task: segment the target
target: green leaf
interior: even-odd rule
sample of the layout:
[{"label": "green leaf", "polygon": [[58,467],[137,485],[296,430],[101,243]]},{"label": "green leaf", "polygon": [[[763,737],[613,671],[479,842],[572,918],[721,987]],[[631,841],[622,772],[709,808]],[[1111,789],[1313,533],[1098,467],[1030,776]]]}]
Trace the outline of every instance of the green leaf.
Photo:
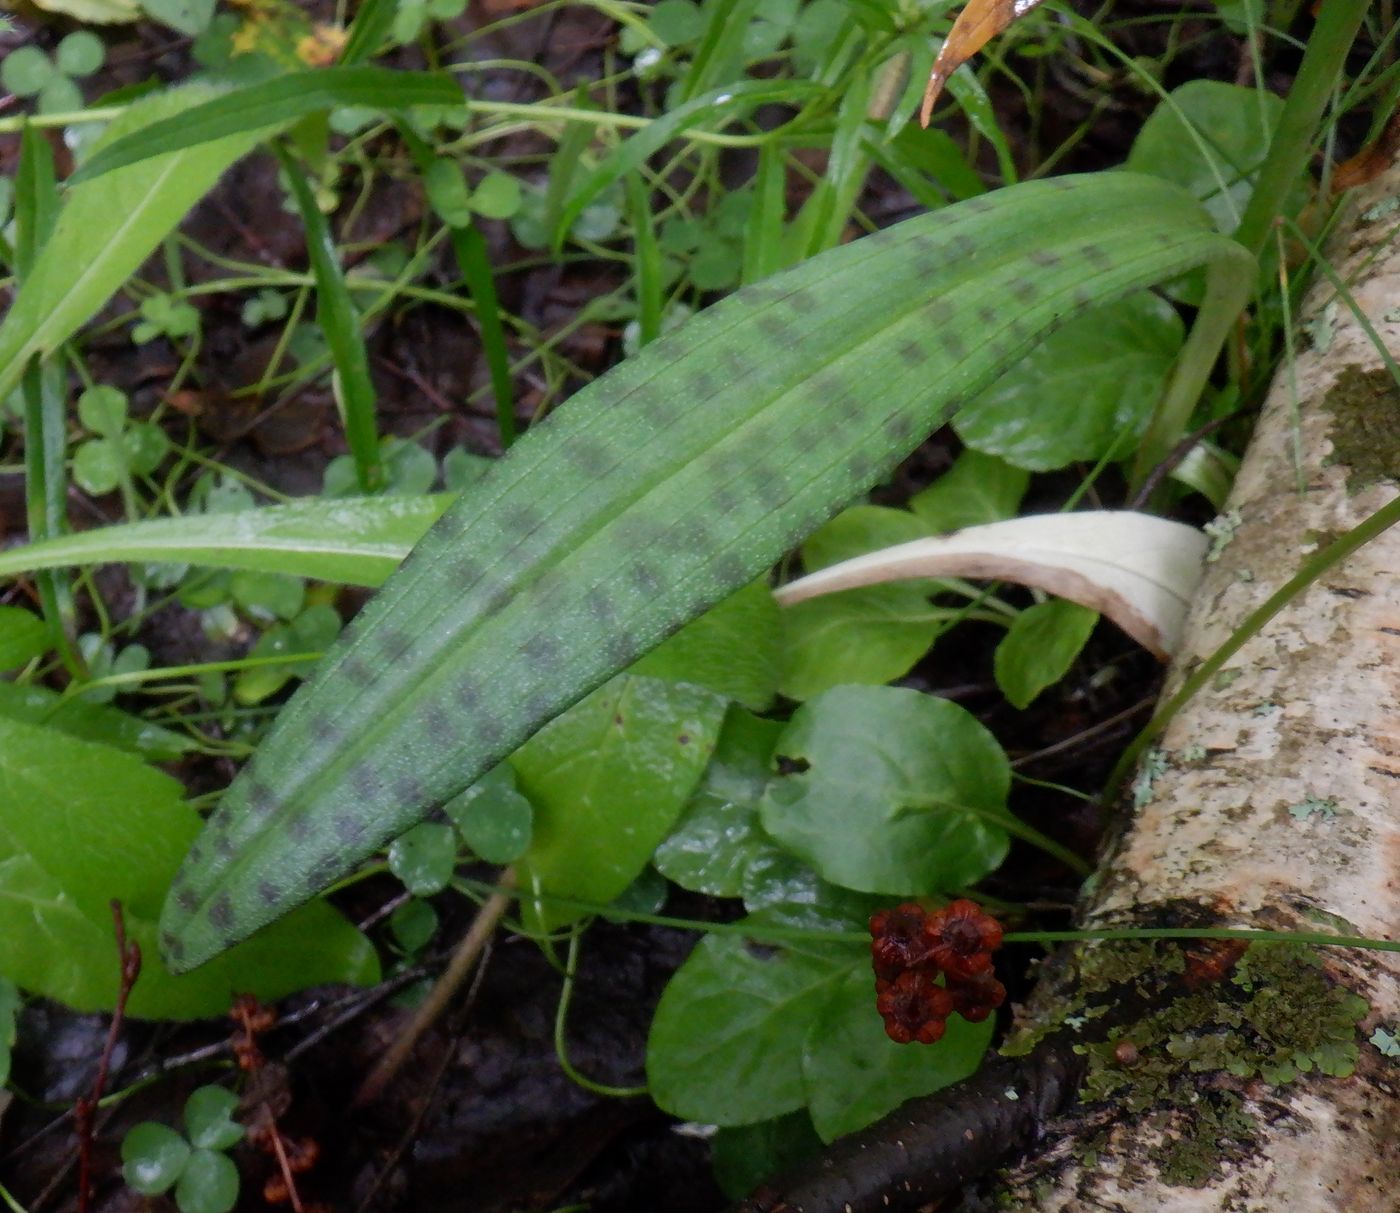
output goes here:
[{"label": "green leaf", "polygon": [[438,916],[432,904],[426,901],[415,898],[400,904],[389,918],[389,929],[400,949],[406,954],[412,955],[427,946],[438,930],[439,922]]},{"label": "green leaf", "polygon": [[[355,863],[475,781],[549,720],[714,604],[755,579],[833,512],[877,483],[945,417],[958,399],[982,388],[1071,312],[1209,262],[1221,276],[1201,349],[1213,350],[1253,278],[1251,259],[1170,186],[1131,174],[1033,182],[947,208],[840,247],[731,296],[645,348],[535,426],[467,492],[405,565],[404,573],[369,604],[227,793],[215,817],[234,853],[203,851],[186,875],[201,897],[193,911],[171,903],[165,923],[186,967],[218,952],[228,937],[207,918],[212,902],[226,894],[239,933],[251,931]],[[977,313],[999,308],[1015,289],[1018,303],[1012,324],[989,324]],[[255,888],[273,872],[288,892],[278,906],[259,900]],[[1183,370],[1175,395],[1197,391],[1208,357]],[[348,843],[334,821],[349,810],[363,829]]]},{"label": "green leaf", "polygon": [[842,684],[880,685],[902,677],[924,656],[944,625],[931,608],[923,591],[914,585],[890,585],[854,589],[796,603],[784,611],[786,653],[781,692],[791,699],[807,700]]},{"label": "green leaf", "polygon": [[[795,604],[783,610],[784,663],[781,690],[789,699],[806,700],[841,684],[884,684],[904,676],[926,653],[943,626],[927,600],[926,582],[852,590]],[[927,525],[906,511],[860,504],[846,510],[810,536],[802,546],[803,565],[812,571],[870,552],[928,536]]]},{"label": "green leaf", "polygon": [[1098,621],[1098,612],[1065,600],[1054,599],[1030,607],[1020,613],[998,645],[994,657],[994,671],[997,684],[1013,706],[1023,710],[1046,688],[1063,677],[1079,654]]},{"label": "green leaf", "polygon": [[472,192],[470,202],[471,209],[487,219],[507,219],[516,214],[521,208],[523,196],[519,179],[512,174],[500,171],[494,171],[487,174]]},{"label": "green leaf", "polygon": [[376,393],[369,370],[368,356],[358,311],[351,296],[329,224],[301,167],[285,148],[273,146],[304,226],[307,250],[316,285],[317,322],[325,336],[334,366],[333,388],[362,493],[382,489],[385,480],[376,425]]},{"label": "green leaf", "polygon": [[998,865],[1007,851],[1007,833],[992,822],[1005,816],[1011,769],[997,741],[970,713],[952,702],[905,689],[878,687],[838,687],[801,706],[778,742],[775,753],[791,761],[805,760],[806,768],[770,782],[761,806],[762,823],[769,833],[829,881],[859,891],[902,895],[949,890],[973,883]]},{"label": "green leaf", "polygon": [[749,1125],[718,1129],[712,1140],[712,1160],[716,1179],[726,1196],[735,1201],[747,1196],[765,1179],[788,1171],[818,1154],[823,1144],[813,1129],[810,1115],[804,1110]]},{"label": "green leaf", "polygon": [[445,805],[444,812],[453,823],[466,845],[483,861],[495,864],[510,864],[524,854],[532,839],[534,806],[517,790],[514,769],[507,763],[503,763]]},{"label": "green leaf", "polygon": [[857,505],[843,511],[807,538],[800,549],[804,567],[809,573],[867,553],[926,537],[929,532],[926,523],[906,511],[873,505]]},{"label": "green leaf", "polygon": [[932,1045],[897,1045],[887,1037],[875,1006],[875,980],[867,965],[848,974],[827,1000],[807,1031],[802,1062],[804,1088],[813,1125],[825,1143],[865,1127],[906,1101],[948,1087],[976,1072],[990,1042],[996,1022],[991,1019],[973,1025],[957,1015],[950,1016],[944,1038]]},{"label": "green leaf", "polygon": [[44,621],[29,611],[18,607],[0,606],[0,671],[14,669],[41,655],[48,650],[50,639],[48,628]]},{"label": "green leaf", "polygon": [[21,575],[41,569],[117,561],[140,563],[164,562],[269,572],[353,585],[376,586],[382,583],[450,504],[452,495],[443,494],[427,497],[393,496],[336,500],[312,499],[254,510],[193,515],[90,530],[0,552],[0,577]]},{"label": "green leaf", "polygon": [[1107,308],[1096,308],[1071,320],[982,394],[954,428],[967,446],[1032,471],[1048,471],[1111,454],[1120,459],[1133,453],[1148,423],[1184,339],[1184,327],[1174,307],[1157,295],[1142,291]]},{"label": "green leaf", "polygon": [[471,195],[462,167],[456,160],[435,156],[423,174],[424,187],[429,202],[436,214],[449,225],[460,227],[469,224],[472,218]]},{"label": "green leaf", "polygon": [[367,66],[343,66],[289,73],[219,94],[211,89],[186,94],[191,100],[168,108],[185,111],[178,116],[156,116],[153,122],[122,125],[119,140],[110,132],[87,162],[69,179],[69,185],[91,181],[97,177],[155,156],[194,149],[206,144],[233,138],[246,150],[303,116],[339,107],[361,106],[398,114],[418,105],[464,105],[461,88],[448,72],[412,73]]},{"label": "green leaf", "polygon": [[1015,516],[1029,483],[1029,473],[996,457],[976,451],[964,451],[949,470],[909,501],[910,508],[936,534],[1003,520]]},{"label": "green leaf", "polygon": [[702,121],[737,118],[759,105],[771,102],[799,104],[815,91],[814,87],[793,81],[770,81],[748,80],[709,91],[672,109],[620,144],[574,188],[563,208],[553,237],[558,244],[591,203],[628,173],[638,168],[654,153],[679,134]]},{"label": "green leaf", "polygon": [[683,46],[699,39],[704,30],[704,17],[699,5],[692,0],[660,0],[651,10],[648,22],[651,31],[667,46]]},{"label": "green leaf", "polygon": [[808,1100],[801,1072],[808,1029],[820,1018],[825,1003],[854,969],[869,967],[862,949],[836,944],[779,950],[757,949],[741,937],[725,934],[705,937],[668,983],[653,1018],[647,1049],[647,1078],[653,1100],[666,1111],[681,1118],[725,1126],[744,1125],[800,1109]]},{"label": "green leaf", "polygon": [[235,993],[247,991],[267,1002],[307,986],[334,981],[373,982],[378,968],[369,942],[327,906],[319,903],[234,950],[218,963],[192,976],[172,977],[159,965],[154,918],[180,858],[199,830],[199,817],[184,804],[179,783],[128,754],[44,728],[0,718],[0,970],[24,988],[84,1011],[110,1010],[119,984],[109,901],[121,900],[128,934],[141,945],[146,960],[131,995],[129,1013],[137,1017],[188,1018],[225,1013]]},{"label": "green leaf", "polygon": [[0,84],[8,91],[20,97],[37,95],[53,78],[56,70],[53,61],[38,47],[30,45],[16,48],[8,52],[0,66]]},{"label": "green leaf", "polygon": [[[141,6],[146,13],[155,20],[187,36],[194,36],[203,32],[211,21],[214,10],[214,0],[140,0]],[[187,1209],[183,1213],[194,1213]]]},{"label": "green leaf", "polygon": [[56,47],[55,59],[58,69],[66,75],[76,77],[85,77],[94,73],[101,67],[105,59],[105,48],[101,39],[89,30],[77,30],[65,36]]},{"label": "green leaf", "polygon": [[18,1016],[22,1008],[22,1000],[18,988],[7,978],[0,976],[0,1090],[8,1084],[11,1068],[12,1050],[17,1038],[17,1028]]},{"label": "green leaf", "polygon": [[0,681],[0,718],[24,723],[39,724],[78,740],[97,742],[158,761],[171,761],[195,747],[191,739],[113,708],[63,696],[44,687]]},{"label": "green leaf", "polygon": [[127,469],[127,462],[119,440],[97,439],[82,443],[73,454],[73,477],[76,483],[89,494],[101,495],[111,492],[122,482],[123,474]]},{"label": "green leaf", "polygon": [[110,438],[118,437],[126,424],[128,413],[128,399],[125,393],[114,387],[106,385],[96,385],[85,390],[80,396],[78,402],[78,414],[83,425],[97,435]]},{"label": "green leaf", "polygon": [[128,1186],[144,1195],[158,1195],[166,1191],[176,1182],[190,1156],[190,1147],[183,1137],[168,1127],[154,1122],[141,1122],[127,1132],[122,1142],[123,1176]]},{"label": "green leaf", "polygon": [[184,1106],[184,1123],[191,1144],[198,1148],[214,1150],[227,1150],[243,1139],[245,1129],[231,1118],[239,1106],[239,1098],[232,1091],[220,1086],[207,1085],[198,1088],[191,1093]]},{"label": "green leaf", "polygon": [[672,827],[712,753],[724,713],[724,700],[698,688],[627,674],[613,680],[551,723],[510,757],[520,789],[535,808],[534,833],[529,850],[517,866],[523,905],[536,923],[547,929],[573,921],[580,915],[527,897],[534,890],[606,904],[622,893],[646,865],[658,843]]},{"label": "green leaf", "polygon": [[176,1203],[181,1213],[230,1213],[237,1201],[239,1189],[239,1176],[236,1166],[225,1154],[209,1149],[197,1148],[191,1154],[184,1167],[176,1186]]},{"label": "green leaf", "polygon": [[1173,90],[1148,118],[1135,138],[1126,166],[1129,170],[1152,174],[1185,188],[1202,202],[1222,232],[1234,232],[1252,190],[1254,177],[1266,155],[1284,105],[1283,99],[1265,90],[1209,80],[1192,80]]},{"label": "green leaf", "polygon": [[[223,139],[164,154],[116,172],[100,184],[70,185],[55,227],[0,328],[0,400],[10,393],[31,357],[51,353],[94,314],[147,257],[229,165],[252,148],[273,128],[248,123]],[[187,115],[218,91],[208,85],[190,84],[151,95],[136,102],[110,124],[94,148],[110,147],[127,134],[152,130],[166,121],[181,129]]]},{"label": "green leaf", "polygon": [[456,839],[450,826],[428,821],[415,826],[391,843],[388,854],[389,869],[417,898],[431,896],[445,889],[453,874],[457,856]]},{"label": "green leaf", "polygon": [[778,689],[781,658],[780,644],[782,623],[779,609],[766,583],[754,583],[728,598],[686,626],[632,666],[631,673],[705,687],[758,711],[769,707]]},{"label": "green leaf", "polygon": [[768,721],[736,707],[728,712],[712,758],[674,829],[657,848],[652,861],[665,877],[687,889],[717,897],[740,897],[745,871],[756,857],[773,850],[775,843],[761,830],[757,808],[770,776],[773,747],[784,726],[780,722]]}]

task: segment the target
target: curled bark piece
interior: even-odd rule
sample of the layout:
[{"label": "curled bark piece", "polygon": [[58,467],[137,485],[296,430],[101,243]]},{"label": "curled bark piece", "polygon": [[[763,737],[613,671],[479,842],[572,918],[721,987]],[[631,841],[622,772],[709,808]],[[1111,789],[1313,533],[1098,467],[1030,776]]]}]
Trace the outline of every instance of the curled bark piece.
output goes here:
[{"label": "curled bark piece", "polygon": [[853,587],[928,577],[957,577],[1005,580],[1037,588],[1101,612],[1162,661],[1175,651],[1208,547],[1208,539],[1191,526],[1132,511],[1086,511],[1030,516],[966,528],[947,536],[921,539],[873,552],[829,567],[781,587],[774,595],[783,606]]}]

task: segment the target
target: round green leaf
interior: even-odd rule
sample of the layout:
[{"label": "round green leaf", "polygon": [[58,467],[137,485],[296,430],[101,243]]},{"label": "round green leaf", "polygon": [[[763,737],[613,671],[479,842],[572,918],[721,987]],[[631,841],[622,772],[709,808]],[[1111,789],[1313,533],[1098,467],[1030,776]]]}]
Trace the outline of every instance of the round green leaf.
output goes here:
[{"label": "round green leaf", "polygon": [[407,954],[416,953],[426,946],[437,932],[439,921],[436,911],[429,902],[413,897],[396,908],[389,920],[389,929],[399,947]]},{"label": "round green leaf", "polygon": [[121,483],[126,467],[125,455],[117,439],[104,438],[82,443],[75,451],[73,461],[73,477],[80,487],[90,494],[101,495],[112,491]]},{"label": "round green leaf", "polygon": [[930,893],[971,884],[996,867],[1007,852],[1007,834],[995,821],[1005,818],[1011,768],[995,738],[968,712],[952,702],[901,688],[847,686],[827,691],[798,710],[775,748],[779,757],[806,763],[805,769],[770,782],[761,806],[763,827],[828,881],[859,891],[897,895]]},{"label": "round green leaf", "polygon": [[456,839],[450,827],[440,823],[429,822],[417,825],[396,839],[390,846],[388,853],[389,868],[412,894],[421,897],[433,895],[446,887],[454,871],[457,855]]},{"label": "round green leaf", "polygon": [[668,46],[681,46],[697,41],[704,32],[705,19],[699,5],[691,0],[661,0],[652,10],[648,24],[653,34]]},{"label": "round green leaf", "polygon": [[143,1122],[133,1127],[125,1136],[122,1143],[123,1176],[128,1186],[145,1195],[156,1195],[164,1192],[176,1182],[190,1155],[190,1146],[182,1136],[166,1126],[153,1122]]},{"label": "round green leaf", "polygon": [[433,160],[424,173],[424,185],[429,202],[435,212],[450,226],[463,227],[470,224],[472,215],[471,196],[461,165],[454,160],[438,157]]},{"label": "round green leaf", "polygon": [[1253,187],[1254,179],[1268,149],[1284,105],[1283,99],[1270,92],[1218,81],[1194,80],[1177,87],[1144,123],[1133,143],[1125,168],[1154,175],[1183,186],[1201,200],[1222,232],[1234,232]]},{"label": "round green leaf", "polygon": [[114,387],[106,385],[96,385],[85,390],[80,396],[78,402],[79,417],[83,425],[90,431],[102,437],[116,437],[124,428],[128,414],[128,400],[125,393]]},{"label": "round green leaf", "polygon": [[83,109],[83,100],[81,92],[76,83],[66,76],[55,74],[44,85],[38,93],[37,109],[38,113],[47,115],[74,112]]},{"label": "round green leaf", "polygon": [[785,668],[780,690],[790,699],[805,700],[844,684],[883,684],[904,676],[930,648],[943,625],[918,587],[911,585],[885,585],[848,590],[797,603],[784,610]]},{"label": "round green leaf", "polygon": [[101,39],[89,30],[78,30],[63,38],[56,49],[56,63],[59,71],[71,77],[85,77],[97,71],[105,61],[105,48]]},{"label": "round green leaf", "polygon": [[663,642],[631,667],[631,673],[704,687],[755,710],[767,709],[776,695],[781,669],[782,614],[765,580],[748,586],[725,599]]},{"label": "round green leaf", "polygon": [[56,74],[55,65],[43,51],[34,46],[23,46],[9,52],[0,63],[0,82],[6,90],[20,97],[36,96]]},{"label": "round green leaf", "polygon": [[1060,599],[1054,599],[1031,607],[1021,612],[999,644],[993,657],[996,682],[1013,706],[1023,710],[1046,688],[1064,676],[1087,641],[1099,617],[1092,609]]},{"label": "round green leaf", "polygon": [[487,219],[505,219],[514,216],[521,208],[523,197],[520,182],[514,175],[499,171],[494,171],[485,176],[473,192],[471,198],[471,208]]},{"label": "round green leaf", "polygon": [[301,612],[305,598],[305,583],[299,578],[274,573],[239,570],[229,577],[229,590],[236,604],[255,618],[292,620]]},{"label": "round green leaf", "polygon": [[18,607],[0,606],[0,672],[16,668],[47,651],[49,644],[49,631],[44,621],[30,611]]},{"label": "round green leaf", "polygon": [[738,247],[727,242],[711,241],[697,253],[690,264],[690,275],[693,285],[700,290],[722,290],[732,287],[738,283],[741,266],[741,255]]},{"label": "round green leaf", "polygon": [[155,471],[170,449],[170,439],[156,423],[141,422],[133,425],[123,434],[121,440],[133,473],[145,475]]},{"label": "round green leaf", "polygon": [[190,1156],[176,1187],[175,1197],[180,1213],[229,1213],[237,1201],[239,1189],[239,1175],[233,1162],[224,1154],[208,1149],[196,1149]]},{"label": "round green leaf", "polygon": [[386,475],[388,480],[386,491],[391,494],[417,496],[428,493],[437,477],[437,464],[432,454],[416,442],[391,437],[386,439],[382,445]]},{"label": "round green leaf", "polygon": [[758,823],[757,806],[772,772],[770,764],[773,746],[784,725],[732,707],[726,718],[712,760],[673,832],[658,846],[652,861],[661,873],[682,887],[716,897],[737,897],[742,893],[744,872],[757,854],[775,847]]},{"label": "round green leaf", "polygon": [[817,944],[803,949],[757,949],[737,935],[712,936],[703,939],[666,987],[653,1020],[647,1051],[647,1075],[652,1097],[663,1109],[685,1119],[730,1126],[765,1120],[800,1108],[806,1100],[801,1073],[805,1035],[831,993],[854,967],[869,965],[863,949]]},{"label": "round green leaf", "polygon": [[[520,788],[535,809],[532,841],[518,868],[521,886],[602,903],[613,901],[638,876],[678,817],[713,751],[726,706],[722,698],[700,688],[653,678],[625,675],[616,677],[539,731],[510,757]],[[532,924],[552,928],[580,917],[577,912],[524,897],[523,907]]]},{"label": "round green leaf", "polygon": [[1016,515],[1030,479],[1026,471],[995,457],[973,450],[966,450],[957,458],[952,467],[927,488],[910,499],[909,508],[936,534],[953,531],[969,526],[996,522]]},{"label": "round green leaf", "polygon": [[239,1098],[225,1087],[207,1085],[194,1090],[185,1103],[184,1122],[191,1143],[196,1147],[212,1150],[226,1150],[241,1140],[246,1130],[232,1118],[239,1105]]},{"label": "round green leaf", "polygon": [[887,1037],[875,1006],[874,976],[867,968],[850,972],[826,1000],[808,1030],[803,1053],[803,1076],[809,1112],[818,1135],[828,1142],[869,1125],[907,1100],[932,1093],[975,1073],[991,1039],[995,1024],[993,1018],[974,1025],[955,1014],[949,1018],[945,1036],[933,1045],[897,1045]]},{"label": "round green leaf", "polygon": [[444,812],[454,824],[466,845],[485,862],[505,865],[520,857],[529,846],[532,832],[533,809],[529,801],[517,790],[514,770],[507,764],[501,764],[476,783],[444,805]]},{"label": "round green leaf", "polygon": [[1111,453],[1120,458],[1131,453],[1147,424],[1184,339],[1184,326],[1174,307],[1155,294],[1140,291],[1106,308],[1095,308],[1072,319],[1022,359],[955,419],[954,428],[967,446],[1032,471],[1055,470],[1076,461],[1093,461]]}]

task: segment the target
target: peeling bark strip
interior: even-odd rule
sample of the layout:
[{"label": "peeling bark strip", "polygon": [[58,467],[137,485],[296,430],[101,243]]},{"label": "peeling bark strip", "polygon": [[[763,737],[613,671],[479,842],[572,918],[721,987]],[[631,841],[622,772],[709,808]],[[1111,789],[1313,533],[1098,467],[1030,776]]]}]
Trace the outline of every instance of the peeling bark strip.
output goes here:
[{"label": "peeling bark strip", "polygon": [[[1035,1152],[986,1195],[993,1206],[1025,1210],[1132,1213],[1375,1213],[1400,1209],[1400,1067],[1364,1037],[1400,1024],[1400,954],[1259,944],[1249,950],[1203,943],[1187,950],[1097,943],[1050,959],[1020,1025],[1029,1038],[1049,1033],[1024,1059],[997,1058],[956,1088],[908,1104],[879,1124],[836,1144],[813,1170],[757,1194],[736,1213],[845,1213],[916,1208],[1034,1142]],[[1085,926],[1232,926],[1396,937],[1400,920],[1400,527],[1356,552],[1276,616],[1173,721],[1133,784],[1134,817],[1092,884]],[[1353,526],[1400,492],[1400,392],[1352,312],[1323,281],[1304,310],[1313,344],[1274,382],[1226,511],[1215,527],[1216,549],[1166,688],[1166,696],[1319,547]],[[1400,165],[1359,193],[1330,248],[1333,264],[1393,355],[1400,355],[1400,246],[1395,237]],[[1170,969],[1180,974],[1168,999],[1123,997],[1081,1040],[1100,1037],[1081,1054],[1065,1052],[1065,1028],[1093,1020],[1080,1012],[1116,990],[1171,987]],[[1084,1102],[1039,1133],[1040,1121],[1072,1099],[1085,1054]]]},{"label": "peeling bark strip", "polygon": [[[1396,879],[1400,853],[1400,529],[1392,529],[1331,571],[1270,622],[1175,719],[1144,763],[1134,789],[1135,817],[1119,845],[1104,861],[1084,925],[1156,925],[1187,910],[1229,926],[1319,930],[1394,939],[1400,924]],[[1400,1013],[1400,957],[1390,953],[1328,949],[1322,958],[1329,981],[1362,996],[1372,1008],[1361,1024],[1356,1074],[1340,1079],[1314,1070],[1285,1085],[1242,1081],[1221,1068],[1202,1067],[1194,1076],[1200,1107],[1157,1104],[1120,1120],[1100,1140],[1054,1145],[1023,1164],[1003,1194],[1014,1206],[1043,1210],[1287,1210],[1291,1213],[1394,1210],[1400,1162],[1400,1069],[1363,1040],[1378,1025],[1393,1031]],[[1313,290],[1304,313],[1313,346],[1297,357],[1292,386],[1287,365],[1277,375],[1218,530],[1217,552],[1193,607],[1166,693],[1231,634],[1243,618],[1295,572],[1303,558],[1396,496],[1400,475],[1400,392],[1355,316],[1325,280]],[[1400,353],[1400,255],[1391,200],[1400,192],[1400,166],[1395,166],[1355,198],[1329,251],[1339,274],[1394,356]],[[1230,1147],[1202,1155],[1199,1174],[1163,1173],[1163,1149],[1190,1138]],[[1279,1001],[1304,997],[1285,987]]]}]

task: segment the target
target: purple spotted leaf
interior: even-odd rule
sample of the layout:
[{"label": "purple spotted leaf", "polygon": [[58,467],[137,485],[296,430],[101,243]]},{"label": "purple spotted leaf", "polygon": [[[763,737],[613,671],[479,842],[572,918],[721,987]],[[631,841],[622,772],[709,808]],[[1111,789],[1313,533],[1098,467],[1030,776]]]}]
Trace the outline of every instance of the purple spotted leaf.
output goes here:
[{"label": "purple spotted leaf", "polygon": [[[545,724],[694,618],[755,578],[841,507],[881,480],[938,425],[1072,313],[1209,263],[1220,287],[1170,399],[1192,398],[1252,279],[1253,263],[1186,194],[1165,183],[1123,172],[1027,183],[914,219],[838,248],[733,294],[613,369],[531,431],[463,493],[329,652],[225,796],[211,824],[226,846],[202,848],[181,874],[185,899],[168,901],[163,919],[165,955],[179,969],[195,966],[317,892],[498,764]],[[270,902],[257,894],[265,881],[281,892]]]}]

